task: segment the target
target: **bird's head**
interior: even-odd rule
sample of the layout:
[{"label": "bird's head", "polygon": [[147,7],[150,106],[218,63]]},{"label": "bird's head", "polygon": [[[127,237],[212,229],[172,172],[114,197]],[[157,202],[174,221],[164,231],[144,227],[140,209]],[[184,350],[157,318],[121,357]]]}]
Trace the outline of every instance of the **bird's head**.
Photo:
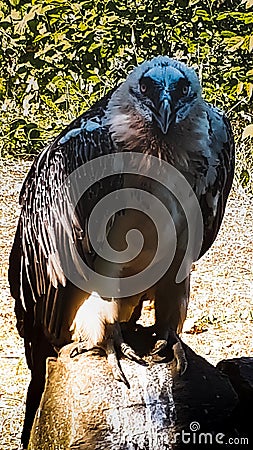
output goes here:
[{"label": "bird's head", "polygon": [[136,107],[145,111],[145,114],[151,118],[153,123],[166,135],[171,124],[183,121],[187,116],[193,104],[201,94],[201,90],[198,78],[194,70],[180,62],[166,57],[157,57],[149,62],[145,62],[134,70],[126,82],[129,87],[129,92],[134,99]]},{"label": "bird's head", "polygon": [[144,139],[145,131],[143,127],[147,125],[153,127],[165,136],[169,133],[170,125],[179,123],[186,119],[194,104],[201,96],[201,90],[199,81],[195,71],[179,61],[166,57],[159,56],[143,63],[134,69],[127,78],[113,94],[108,106],[106,119],[115,142],[122,142],[130,149],[136,147]]}]

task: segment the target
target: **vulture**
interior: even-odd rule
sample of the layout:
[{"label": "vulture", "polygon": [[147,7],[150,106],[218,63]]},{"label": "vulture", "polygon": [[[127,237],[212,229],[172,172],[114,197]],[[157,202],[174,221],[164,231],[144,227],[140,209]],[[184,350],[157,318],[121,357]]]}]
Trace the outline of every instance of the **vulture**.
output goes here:
[{"label": "vulture", "polygon": [[[10,257],[9,278],[11,293],[14,299],[19,334],[23,337],[27,362],[31,372],[31,381],[28,389],[22,443],[27,445],[32,424],[44,387],[46,358],[55,354],[65,344],[76,342],[71,356],[96,347],[102,348],[106,354],[114,377],[129,386],[120,364],[120,355],[145,365],[145,360],[123,339],[122,324],[133,326],[139,316],[143,299],[154,300],[155,309],[154,333],[156,341],[150,355],[159,355],[171,342],[179,373],[183,374],[187,366],[187,361],[179,336],[186,316],[189,297],[190,266],[207,251],[215,240],[221,224],[233,178],[234,166],[234,143],[230,123],[222,111],[204,101],[198,77],[193,69],[179,61],[165,56],[159,56],[136,67],[124,81],[68,126],[35,160],[24,182],[20,195],[21,212]],[[143,273],[142,280],[136,283],[136,276]]]}]

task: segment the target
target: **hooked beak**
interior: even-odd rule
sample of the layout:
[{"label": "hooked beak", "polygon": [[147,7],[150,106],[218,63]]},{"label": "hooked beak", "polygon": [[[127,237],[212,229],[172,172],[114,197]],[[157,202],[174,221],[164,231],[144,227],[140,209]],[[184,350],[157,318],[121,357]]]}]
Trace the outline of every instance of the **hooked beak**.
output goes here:
[{"label": "hooked beak", "polygon": [[161,101],[158,112],[157,113],[153,113],[156,121],[163,134],[167,134],[170,125],[172,121],[172,115],[170,97],[166,95]]}]

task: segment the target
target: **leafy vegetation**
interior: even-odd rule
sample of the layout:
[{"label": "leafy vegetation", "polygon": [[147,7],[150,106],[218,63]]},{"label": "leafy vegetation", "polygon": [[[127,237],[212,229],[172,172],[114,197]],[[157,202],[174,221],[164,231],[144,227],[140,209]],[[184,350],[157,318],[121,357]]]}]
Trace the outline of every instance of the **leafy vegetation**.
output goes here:
[{"label": "leafy vegetation", "polygon": [[253,72],[250,58],[253,45],[253,37],[250,33],[253,17],[252,10],[253,0],[161,0],[156,2],[152,0],[82,0],[76,1],[58,0],[1,0],[0,5],[0,61],[1,140],[0,149],[3,157],[34,155],[67,124],[117,83],[121,81],[137,63],[159,54],[166,54],[178,58],[195,67],[201,79],[205,98],[226,111],[232,121],[239,150],[238,165],[238,176],[245,185],[250,180],[253,164],[250,143],[252,135],[251,120],[250,101],[253,89]]}]

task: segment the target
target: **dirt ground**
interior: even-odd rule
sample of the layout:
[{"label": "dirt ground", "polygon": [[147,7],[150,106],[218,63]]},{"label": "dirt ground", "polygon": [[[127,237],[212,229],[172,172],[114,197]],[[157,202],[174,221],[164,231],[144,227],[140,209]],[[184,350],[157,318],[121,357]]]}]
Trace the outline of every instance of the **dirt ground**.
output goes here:
[{"label": "dirt ground", "polygon": [[[204,357],[211,363],[215,364],[222,359],[243,356],[253,356],[253,335],[252,331],[253,315],[253,257],[253,233],[252,229],[253,217],[252,199],[246,196],[242,189],[235,188],[229,200],[223,226],[215,243],[210,251],[196,264],[192,274],[191,300],[182,338],[191,348]],[[13,301],[10,297],[7,278],[8,258],[12,243],[19,210],[18,205],[18,195],[22,182],[30,164],[26,162],[12,162],[0,161],[0,193],[1,197],[0,216],[0,247],[1,251],[0,270],[0,380],[0,450],[18,450],[24,413],[26,389],[29,382],[29,375],[24,356],[23,343],[15,328],[15,319],[13,311]]]}]

